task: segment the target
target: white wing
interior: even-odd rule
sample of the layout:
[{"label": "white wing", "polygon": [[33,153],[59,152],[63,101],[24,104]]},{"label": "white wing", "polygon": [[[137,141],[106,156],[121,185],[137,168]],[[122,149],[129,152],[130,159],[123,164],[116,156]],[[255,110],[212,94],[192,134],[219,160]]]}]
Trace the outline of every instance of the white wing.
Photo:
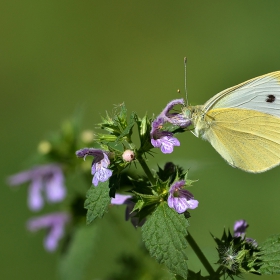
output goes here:
[{"label": "white wing", "polygon": [[254,78],[238,85],[227,89],[217,94],[208,101],[207,101],[203,107],[203,111],[206,112],[211,109],[222,108],[234,108],[249,109],[258,111],[272,115],[280,117],[280,71],[276,71],[265,75]]}]

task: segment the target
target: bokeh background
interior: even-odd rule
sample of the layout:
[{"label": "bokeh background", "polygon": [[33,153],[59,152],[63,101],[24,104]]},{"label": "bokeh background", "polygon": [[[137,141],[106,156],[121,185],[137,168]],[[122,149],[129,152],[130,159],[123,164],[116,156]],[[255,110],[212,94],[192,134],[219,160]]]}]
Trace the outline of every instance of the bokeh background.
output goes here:
[{"label": "bokeh background", "polygon": [[[183,93],[184,83],[183,57],[188,56],[187,75],[189,100],[192,105],[202,104],[219,91],[259,75],[280,69],[280,2],[276,0],[264,1],[249,0],[221,1],[165,1],[127,1],[59,1],[12,0],[0,2],[0,86],[1,158],[0,231],[1,279],[56,279],[56,262],[59,255],[45,252],[42,246],[44,232],[32,235],[25,230],[25,221],[33,215],[26,207],[26,188],[22,187],[15,191],[10,189],[5,182],[6,177],[22,169],[27,158],[36,151],[37,144],[52,130],[57,130],[61,122],[72,115],[79,106],[85,109],[83,128],[93,128],[105,111],[112,111],[114,104],[125,102],[129,110],[144,114],[158,114],[170,99],[182,97],[176,92],[179,87]],[[149,164],[155,168],[157,162],[161,165],[171,160],[190,169],[190,178],[199,180],[193,189],[195,196],[200,202],[199,208],[192,212],[190,231],[207,256],[216,262],[215,245],[209,233],[220,236],[224,228],[231,228],[236,219],[246,219],[250,225],[248,235],[261,243],[269,235],[280,232],[279,214],[280,210],[280,167],[259,175],[249,174],[228,166],[208,143],[196,138],[190,133],[180,135],[181,146],[171,155],[159,155],[154,159],[150,159]],[[116,268],[116,255],[122,250],[129,252],[139,245],[140,230],[134,230],[129,223],[123,224],[120,232],[110,230],[110,219],[123,216],[124,208],[119,208],[114,214],[109,213],[104,220],[104,234],[89,269],[87,279],[100,279]],[[199,269],[196,259],[189,248],[190,268]],[[244,279],[258,279],[258,276],[250,275]],[[261,279],[278,279],[278,275]]]}]

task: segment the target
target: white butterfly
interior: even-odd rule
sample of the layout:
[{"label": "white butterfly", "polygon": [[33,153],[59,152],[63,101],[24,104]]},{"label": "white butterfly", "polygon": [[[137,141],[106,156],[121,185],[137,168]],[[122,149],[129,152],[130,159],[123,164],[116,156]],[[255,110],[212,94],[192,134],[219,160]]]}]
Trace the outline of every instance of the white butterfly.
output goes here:
[{"label": "white butterfly", "polygon": [[203,105],[197,106],[189,106],[183,109],[185,116],[191,119],[194,126],[194,134],[207,140],[228,163],[233,166],[249,172],[257,173],[266,171],[280,164],[280,71],[271,73],[257,77],[223,91],[214,96]]}]

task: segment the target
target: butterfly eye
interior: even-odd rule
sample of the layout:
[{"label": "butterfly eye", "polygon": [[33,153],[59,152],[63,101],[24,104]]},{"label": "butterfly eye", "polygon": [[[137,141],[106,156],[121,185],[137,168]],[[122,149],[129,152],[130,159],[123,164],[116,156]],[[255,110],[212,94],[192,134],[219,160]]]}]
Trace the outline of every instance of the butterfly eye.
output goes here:
[{"label": "butterfly eye", "polygon": [[272,103],[275,101],[276,97],[273,95],[268,95],[266,101],[267,102]]}]

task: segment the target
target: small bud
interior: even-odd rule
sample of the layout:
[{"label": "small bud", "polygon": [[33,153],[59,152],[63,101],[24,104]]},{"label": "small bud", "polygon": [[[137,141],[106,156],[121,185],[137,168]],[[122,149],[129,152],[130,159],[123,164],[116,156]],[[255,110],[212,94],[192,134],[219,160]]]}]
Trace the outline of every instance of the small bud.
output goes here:
[{"label": "small bud", "polygon": [[50,143],[51,142],[45,141],[41,141],[38,146],[38,152],[42,154],[48,154],[50,151],[52,147]]},{"label": "small bud", "polygon": [[84,143],[88,144],[92,142],[93,142],[94,138],[94,132],[91,130],[84,130],[81,134],[81,139]]},{"label": "small bud", "polygon": [[131,150],[127,150],[123,153],[122,157],[124,161],[129,162],[130,162],[135,159],[135,155],[133,151]]}]

